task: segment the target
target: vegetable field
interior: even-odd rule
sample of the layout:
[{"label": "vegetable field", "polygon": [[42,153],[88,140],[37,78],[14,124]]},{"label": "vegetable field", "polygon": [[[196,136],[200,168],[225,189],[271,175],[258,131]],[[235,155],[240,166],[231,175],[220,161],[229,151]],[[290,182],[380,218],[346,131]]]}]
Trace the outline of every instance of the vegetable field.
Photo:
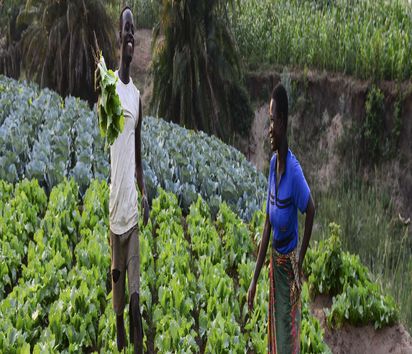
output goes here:
[{"label": "vegetable field", "polygon": [[[1,181],[0,186],[1,263],[0,322],[0,351],[9,353],[82,352],[116,352],[115,331],[115,317],[111,303],[110,280],[110,249],[108,241],[108,185],[104,182],[92,181],[83,198],[79,198],[79,186],[72,180],[65,180],[53,188],[48,199],[36,180],[24,180],[14,185]],[[209,206],[199,197],[190,207],[188,215],[184,216],[175,195],[159,189],[159,195],[153,200],[151,218],[147,227],[139,229],[141,260],[141,306],[145,329],[145,348],[150,352],[190,352],[227,353],[264,352],[267,344],[268,269],[264,266],[258,286],[253,314],[247,312],[246,294],[254,267],[258,241],[262,232],[264,212],[255,213],[250,223],[246,224],[224,203],[220,204],[216,219],[211,218]],[[339,234],[331,228],[331,238],[309,253],[305,273],[310,274],[308,284],[303,290],[301,346],[304,353],[321,353],[329,350],[323,341],[323,332],[317,319],[311,315],[308,306],[310,292],[337,294],[355,283],[360,289],[368,277],[368,271],[356,258],[339,250]],[[331,323],[339,325],[343,321],[368,323],[374,320],[377,327],[396,321],[397,312],[392,300],[379,294],[378,289],[366,287],[362,292],[364,301],[369,304],[374,297],[378,313],[360,309],[361,303],[349,309],[350,315],[340,311],[342,300],[338,296],[329,316]]]},{"label": "vegetable field", "polygon": [[101,138],[99,132],[96,113],[90,110],[86,102],[72,97],[62,98],[56,93],[47,89],[39,90],[37,85],[29,83],[22,83],[0,75],[0,178],[14,183],[24,178],[34,178],[50,192],[52,188],[66,178],[74,177],[84,193],[91,178],[105,179],[109,174],[108,151],[104,149],[104,142]]},{"label": "vegetable field", "polygon": [[366,79],[408,80],[412,73],[412,20],[412,6],[410,2],[402,0],[393,1],[375,0],[348,1],[344,0],[318,1],[305,0],[279,1],[267,0],[261,1],[241,0],[239,9],[233,19],[233,29],[243,58],[255,69],[267,65],[288,65],[294,67],[303,67],[340,72]]},{"label": "vegetable field", "polygon": [[[70,97],[63,100],[58,94],[46,89],[40,90],[37,85],[24,83],[0,76],[0,179],[15,183],[24,178],[35,178],[49,191],[65,178],[75,178],[83,195],[91,179],[95,178],[100,180],[109,178],[109,152],[99,133],[97,113],[89,109],[84,101]],[[186,213],[190,205],[196,201],[198,192],[210,206],[212,215],[216,215],[220,203],[224,201],[245,220],[250,220],[254,212],[259,209],[263,201],[265,193],[266,178],[247,161],[244,155],[234,148],[223,143],[218,139],[202,133],[196,133],[153,117],[144,117],[142,129],[143,162],[144,174],[150,201],[156,196],[158,186],[177,195],[180,205]]]},{"label": "vegetable field", "polygon": [[[53,188],[48,200],[36,181],[24,180],[14,186],[3,181],[0,186],[2,251],[0,318],[0,351],[10,353],[27,353],[97,351],[115,352],[115,316],[111,306],[111,294],[107,274],[110,262],[110,250],[108,240],[108,187],[105,182],[92,181],[81,202],[77,185],[73,180],[65,181]],[[263,352],[266,346],[266,319],[268,288],[267,272],[263,272],[256,300],[256,308],[249,320],[247,316],[246,294],[254,264],[255,243],[251,235],[258,234],[261,227],[258,213],[250,225],[244,224],[224,203],[220,205],[217,219],[212,221],[208,206],[199,198],[191,207],[185,220],[175,195],[161,191],[153,203],[151,221],[146,228],[140,228],[142,312],[145,320],[145,345],[147,350],[159,352],[243,352],[246,347],[255,352]],[[308,328],[322,344],[322,334],[318,326]]]},{"label": "vegetable field", "polygon": [[[109,166],[105,144],[99,133],[97,115],[80,100],[70,97],[63,100],[56,93],[0,76],[0,353],[41,353],[116,352],[115,317],[111,302],[110,249],[108,234]],[[139,226],[141,270],[140,296],[144,325],[144,345],[147,352],[264,353],[267,347],[268,271],[266,264],[260,276],[253,313],[248,313],[246,299],[248,288],[254,268],[264,221],[265,178],[255,170],[240,152],[205,134],[193,132],[152,117],[145,117],[142,136],[145,180],[151,202],[151,219],[146,227]],[[338,327],[346,323],[358,325],[371,324],[378,328],[396,323],[399,313],[393,298],[383,295],[358,257],[342,251],[339,225],[331,224],[328,237],[308,250],[304,268],[308,279],[302,290],[301,353],[329,353],[320,323],[310,312],[309,302],[318,294],[333,296],[333,304],[326,317],[328,327]]]}]

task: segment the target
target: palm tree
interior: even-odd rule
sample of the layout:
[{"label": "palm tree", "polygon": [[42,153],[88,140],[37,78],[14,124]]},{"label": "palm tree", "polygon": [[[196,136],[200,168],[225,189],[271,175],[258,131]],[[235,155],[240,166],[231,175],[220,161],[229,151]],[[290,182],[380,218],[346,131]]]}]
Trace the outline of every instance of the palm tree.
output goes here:
[{"label": "palm tree", "polygon": [[229,27],[228,8],[234,3],[221,0],[163,0],[159,22],[154,31],[152,72],[153,76],[153,95],[150,107],[155,114],[190,128],[199,129],[209,133],[213,133],[227,141],[236,132],[247,133],[250,127],[253,112],[250,107],[247,95],[242,85],[242,75],[237,46]]},{"label": "palm tree", "polygon": [[95,102],[96,96],[93,89],[94,85],[94,59],[92,49],[95,43],[94,33],[109,67],[113,67],[115,63],[115,36],[113,20],[108,17],[103,2],[98,0],[27,0],[24,8],[18,17],[19,24],[26,23],[28,27],[23,34],[21,42],[23,57],[23,65],[27,77],[36,81],[43,87],[52,88],[64,96],[69,94],[87,99],[90,103]]},{"label": "palm tree", "polygon": [[20,75],[21,52],[20,43],[21,35],[25,28],[17,25],[16,20],[24,0],[5,0],[2,4],[0,0],[0,9],[2,13],[0,17],[0,36],[0,73],[13,78],[18,79]]}]

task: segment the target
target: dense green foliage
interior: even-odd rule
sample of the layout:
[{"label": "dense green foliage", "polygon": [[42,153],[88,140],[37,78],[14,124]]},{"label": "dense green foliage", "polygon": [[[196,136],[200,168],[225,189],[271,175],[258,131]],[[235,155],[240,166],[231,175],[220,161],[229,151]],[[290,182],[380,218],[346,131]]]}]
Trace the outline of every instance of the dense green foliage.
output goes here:
[{"label": "dense green foliage", "polygon": [[22,53],[22,62],[26,77],[37,82],[43,87],[53,88],[63,96],[71,94],[86,99],[90,102],[96,102],[96,95],[94,91],[94,61],[92,48],[95,48],[95,37],[110,68],[114,65],[115,57],[115,34],[112,20],[107,14],[104,4],[110,1],[92,0],[86,1],[78,0],[64,1],[44,0],[33,1],[27,0],[19,13],[17,20],[18,24],[27,26],[19,43]]},{"label": "dense green foliage", "polygon": [[[49,191],[65,177],[74,177],[83,194],[92,178],[109,179],[109,154],[99,133],[96,113],[89,110],[85,102],[69,97],[63,101],[57,94],[47,90],[39,90],[36,85],[22,83],[0,76],[0,178],[13,182],[25,177],[38,179],[41,185],[46,186]],[[220,202],[224,201],[244,219],[249,220],[261,204],[265,194],[266,180],[246,159],[239,151],[204,133],[196,133],[156,118],[144,117],[142,129],[143,163],[145,180],[150,200],[156,196],[158,186],[174,193],[178,196],[180,206],[187,212],[190,205],[197,200],[198,193],[207,201],[211,208],[212,214],[216,215]]]},{"label": "dense green foliage", "polygon": [[160,119],[145,117],[144,121],[142,138],[146,186],[148,190],[149,197],[155,196],[157,187],[159,186],[178,195],[180,205],[186,213],[190,205],[197,200],[197,195],[200,194],[209,205],[213,216],[217,213],[220,202],[224,201],[244,219],[249,221],[255,211],[259,209],[265,195],[266,185],[266,180],[261,173],[257,172],[241,153],[234,148],[223,143],[218,139],[200,132],[196,133],[180,127],[172,123],[168,123]]},{"label": "dense green foliage", "polygon": [[340,326],[346,321],[355,325],[374,324],[375,328],[379,328],[395,323],[399,317],[398,309],[392,296],[382,296],[379,286],[371,281],[368,269],[360,262],[359,257],[342,251],[340,237],[340,227],[332,222],[330,226],[330,237],[309,250],[304,262],[305,272],[309,277],[308,282],[312,294],[328,294],[334,296],[332,307],[327,318],[329,324]]},{"label": "dense green foliage", "polygon": [[309,301],[310,303],[309,291],[307,283],[304,283],[302,289],[302,312],[301,335],[301,353],[331,353],[329,348],[322,339],[324,334],[324,330],[322,329],[318,320],[313,316],[311,316],[310,312]]},{"label": "dense green foliage", "polygon": [[12,185],[1,180],[0,192],[1,196],[0,203],[0,262],[0,300],[3,299],[5,292],[13,287],[17,282],[23,260],[27,257],[27,247],[28,241],[32,238],[35,231],[39,226],[39,221],[45,211],[47,199],[45,193],[36,180],[29,182],[25,180],[18,185],[14,191]]},{"label": "dense green foliage", "polygon": [[101,93],[98,102],[97,109],[99,120],[99,126],[102,137],[107,137],[107,142],[111,145],[113,144],[117,137],[122,131],[124,127],[124,118],[123,109],[121,105],[120,99],[116,91],[116,83],[118,79],[112,70],[107,69],[104,57],[100,54],[100,59],[96,71],[100,80],[97,84],[101,88]]},{"label": "dense green foliage", "polygon": [[412,267],[412,241],[410,225],[405,225],[399,218],[391,199],[391,192],[381,187],[368,185],[355,178],[353,172],[354,166],[346,170],[347,175],[334,186],[323,192],[315,192],[317,209],[316,222],[319,231],[313,234],[314,239],[323,240],[330,237],[329,223],[333,220],[340,225],[342,230],[341,237],[342,249],[358,255],[363,264],[367,266],[376,281],[383,288],[383,293],[392,295],[400,308],[399,315],[401,322],[407,326],[408,330],[412,331],[412,279],[411,275]]},{"label": "dense green foliage", "polygon": [[[257,290],[255,308],[250,315],[247,311],[246,296],[254,266],[255,245],[248,230],[252,225],[246,226],[224,203],[220,206],[217,219],[213,222],[208,206],[200,197],[190,208],[190,212],[184,223],[176,196],[160,189],[158,198],[153,200],[151,220],[145,229],[140,224],[139,231],[141,259],[141,273],[140,296],[145,330],[145,349],[163,352],[224,352],[265,351],[267,344],[268,271],[265,267]],[[106,275],[110,264],[110,250],[107,236],[109,188],[105,182],[93,181],[81,202],[78,198],[78,187],[73,180],[64,182],[53,188],[48,201],[37,183],[24,180],[14,186],[0,181],[1,202],[8,208],[22,208],[27,206],[27,199],[16,199],[26,194],[39,211],[38,221],[24,240],[17,242],[27,249],[27,255],[17,279],[0,300],[0,351],[9,353],[30,352],[116,352],[115,317],[111,302],[111,293],[107,293]],[[320,353],[326,351],[318,321],[310,315],[307,305],[308,297],[304,295],[303,329],[301,342],[305,352]],[[235,265],[232,256],[225,248],[234,231],[237,242],[230,247],[241,256]],[[27,217],[32,212],[27,209]]]},{"label": "dense green foliage", "polygon": [[384,138],[385,127],[384,124],[384,96],[382,92],[379,88],[372,86],[368,93],[365,105],[365,111],[366,115],[362,133],[364,141],[364,154],[368,162],[376,162],[380,156],[381,157],[385,147]]},{"label": "dense green foliage", "polygon": [[270,64],[306,67],[323,70],[338,71],[365,79],[369,78],[405,80],[410,78],[412,73],[412,25],[411,18],[412,8],[409,2],[403,1],[369,0],[357,1],[335,0],[330,1],[300,0],[261,1],[241,0],[239,9],[233,19],[234,33],[244,60],[257,69],[263,64]]},{"label": "dense green foliage", "polygon": [[[35,353],[92,351],[115,352],[115,318],[107,288],[106,274],[111,261],[107,235],[109,188],[105,182],[93,181],[81,202],[78,198],[78,187],[73,180],[64,182],[53,188],[48,201],[36,181],[23,181],[14,186],[0,181],[0,201],[5,211],[0,224],[11,228],[24,227],[19,240],[5,239],[2,244],[20,245],[26,254],[20,258],[21,269],[7,286],[0,300],[0,351],[11,353],[31,349]],[[244,224],[223,202],[219,207],[217,218],[212,219],[208,205],[199,197],[184,221],[175,195],[160,190],[157,198],[153,200],[151,218],[147,227],[139,227],[141,258],[141,309],[144,317],[145,348],[162,352],[184,351],[207,352],[225,351],[242,352],[246,349],[256,352],[264,352],[267,345],[268,271],[265,267],[258,285],[254,310],[250,315],[247,310],[246,295],[255,264],[256,244],[252,235],[257,228],[261,229],[263,220],[257,213],[249,225]],[[327,318],[329,325],[338,326],[347,321],[356,324],[374,323],[377,328],[394,322],[397,317],[396,306],[391,298],[382,296],[377,286],[370,282],[368,272],[357,257],[341,251],[338,225],[331,225],[332,242],[325,241],[309,251],[304,265],[309,278],[310,289],[344,289],[335,299]],[[305,283],[302,295],[302,316],[301,347],[303,353],[330,353],[323,340],[323,332],[318,321],[309,313],[309,290]],[[8,218],[10,209],[22,222]],[[11,277],[2,277],[2,284]],[[326,284],[325,279],[333,284]]]},{"label": "dense green foliage", "polygon": [[[204,134],[198,134],[154,118],[145,118],[144,123],[143,144],[147,158],[145,169],[153,196],[156,196],[156,187],[165,185],[170,190],[175,191],[175,196],[162,193],[153,202],[152,226],[142,230],[141,249],[145,250],[142,256],[142,271],[148,274],[146,280],[142,279],[142,306],[145,319],[146,345],[186,348],[212,348],[226,345],[218,334],[225,333],[224,338],[238,337],[239,343],[248,345],[258,353],[265,349],[266,328],[262,327],[267,309],[267,288],[256,298],[258,307],[250,318],[246,317],[246,292],[254,264],[252,239],[259,239],[263,219],[261,213],[255,214],[248,226],[244,225],[222,201],[226,201],[235,210],[253,212],[251,201],[259,205],[265,193],[265,179],[250,166],[239,152]],[[57,211],[45,215],[45,207],[37,207],[16,191],[21,189],[0,181],[0,209],[9,210],[8,201],[16,199],[15,204],[26,203],[16,214],[29,229],[17,231],[23,238],[34,241],[30,249],[18,244],[16,262],[32,262],[36,255],[43,254],[47,263],[50,256],[49,268],[33,263],[33,268],[13,275],[13,270],[2,268],[3,294],[22,305],[15,320],[6,320],[2,340],[22,348],[24,340],[28,344],[37,343],[36,352],[42,352],[53,347],[64,348],[71,344],[73,351],[80,351],[84,348],[100,348],[109,352],[114,350],[114,321],[109,298],[104,298],[105,272],[87,271],[75,264],[108,264],[103,258],[107,248],[99,248],[106,241],[107,229],[93,224],[102,218],[97,208],[107,200],[107,187],[103,182],[100,200],[92,202],[93,207],[86,207],[86,196],[82,207],[77,200],[77,186],[59,188],[60,198],[51,193],[50,200],[60,200],[61,206],[56,207],[57,202],[49,203],[48,210],[67,210],[60,218]],[[396,307],[390,297],[383,297],[377,287],[370,284],[368,273],[356,257],[340,251],[340,240],[318,246],[324,250],[316,255],[312,271],[317,277],[310,276],[310,282],[320,289],[339,289],[328,319],[330,325],[338,326],[347,321],[357,324],[372,323],[378,328],[397,319]],[[9,128],[0,122],[0,139],[6,131],[17,141],[20,133],[30,145],[34,139],[26,132],[39,126],[46,115],[46,109],[54,105],[61,111],[63,103],[47,90],[40,91],[34,86],[27,87],[7,79],[0,81],[0,101],[5,109],[1,111],[10,124],[20,115],[23,123]],[[88,110],[81,101],[66,99],[65,106],[71,105],[72,115],[57,114],[47,121],[50,127],[59,126],[59,119],[76,122],[85,111],[90,115],[91,127],[98,137],[96,115]],[[236,193],[250,193],[251,197],[241,198],[229,188],[224,199],[218,178],[211,198],[205,193],[207,203],[199,202],[197,192],[203,195],[204,183],[212,179],[206,175],[212,170],[215,176],[229,176]],[[312,317],[302,323],[302,337],[305,332],[312,342],[304,341],[301,347],[310,352],[323,347],[323,341],[319,339],[320,324]],[[342,197],[339,206],[333,205],[329,210],[351,212],[346,218],[355,217],[361,221],[376,220],[383,232],[387,226],[382,227],[379,210],[374,210],[372,216],[353,208],[362,206],[350,201],[351,208],[344,208],[345,201]],[[393,250],[385,239],[385,247],[379,247],[378,256],[389,256],[388,272],[393,271],[397,278],[396,266],[402,259],[402,240]],[[219,286],[229,299],[237,299],[229,309],[221,304],[221,299],[207,301],[206,307],[196,307],[198,299],[194,294],[204,293],[207,300]],[[38,194],[38,205],[45,205],[44,192],[32,181],[34,195]],[[359,251],[369,252],[376,259],[376,244],[368,242]],[[11,318],[10,302],[0,301],[0,315],[4,312]],[[79,321],[78,311],[86,311],[92,314],[83,327]],[[178,331],[166,337],[164,328],[176,323],[172,321],[178,321]],[[45,256],[40,242],[49,241],[46,234],[50,234],[50,254]],[[148,320],[155,317],[155,309],[164,326],[158,328]],[[53,329],[50,324],[51,318],[38,315],[45,308],[53,313]],[[29,231],[35,214],[41,231],[36,232]],[[195,289],[190,276],[201,279],[206,283],[201,290],[196,282]],[[83,293],[73,301],[69,291],[72,287]],[[178,271],[190,274],[188,282],[181,283]],[[183,184],[193,185],[194,194],[184,193]],[[168,282],[167,270],[176,269],[175,277]],[[162,296],[152,294],[158,285],[164,287]],[[163,255],[167,269],[152,255]],[[81,286],[79,277],[85,278],[92,288]],[[183,214],[190,213],[183,224],[179,205],[184,207]],[[89,248],[100,249],[89,261]],[[40,289],[39,282],[44,274],[47,287]],[[78,124],[72,132],[89,132]],[[67,265],[62,281],[59,274],[62,264]],[[179,308],[171,315],[164,311],[171,306]],[[181,263],[170,255],[176,253],[182,256]],[[236,295],[226,291],[233,286],[238,289]],[[171,299],[168,292],[175,288],[177,295]],[[225,313],[235,318],[235,322],[226,321]],[[85,136],[73,134],[79,144]],[[344,230],[362,241],[362,235]],[[373,194],[364,192],[368,204]],[[178,336],[185,339],[184,343],[175,344]],[[338,269],[333,276],[324,269]],[[36,116],[34,123],[29,123],[31,113]],[[34,280],[30,289],[27,280],[32,276]],[[31,319],[24,317],[25,311],[33,315]],[[371,234],[370,230],[361,228],[363,234]],[[236,185],[238,176],[244,184]],[[63,125],[60,132],[70,129]],[[56,157],[61,149],[54,148]],[[225,157],[218,161],[215,154]],[[217,213],[216,220],[208,215]],[[96,228],[99,236],[92,234]],[[34,274],[40,269],[39,278]],[[36,300],[43,302],[36,307]],[[2,151],[10,151],[12,145]],[[80,222],[79,210],[83,211]],[[90,309],[83,303],[92,304]],[[210,170],[203,172],[205,165]],[[262,281],[267,284],[265,274]],[[29,129],[24,124],[31,124]]]},{"label": "dense green foliage", "polygon": [[136,24],[138,28],[153,29],[158,21],[161,4],[161,0],[130,0],[130,6],[135,17]]},{"label": "dense green foliage", "polygon": [[[78,188],[74,182],[60,184],[51,193],[45,214],[38,227],[33,230],[35,235],[19,242],[27,249],[27,261],[20,264],[21,273],[17,284],[0,304],[1,327],[0,334],[0,347],[2,352],[15,352],[36,343],[46,323],[50,305],[58,298],[60,291],[64,289],[68,273],[72,267],[72,251],[77,240],[80,217],[77,205]],[[14,187],[17,192],[21,184],[28,183],[24,181]]]},{"label": "dense green foliage", "polygon": [[96,114],[88,109],[87,104],[83,101],[70,97],[63,100],[59,95],[47,89],[39,90],[37,85],[21,83],[4,77],[0,77],[0,178],[14,183],[25,177],[38,179],[40,184],[49,191],[65,177],[74,177],[84,192],[93,177],[101,179],[107,178],[109,171],[108,154],[104,149],[104,143],[99,134]]},{"label": "dense green foliage", "polygon": [[17,24],[17,18],[25,0],[3,0],[0,4],[0,31],[1,35],[0,38],[0,74],[6,75],[10,77],[17,78],[20,76],[21,48],[20,41],[22,33],[26,27]]},{"label": "dense green foliage", "polygon": [[381,328],[385,326],[394,324],[399,319],[398,308],[393,298],[389,295],[385,296],[381,295],[379,286],[368,281],[364,286],[360,284],[346,287],[343,293],[335,297],[332,307],[327,316],[328,325],[340,327],[343,323],[348,322],[355,325],[373,324],[376,329]]},{"label": "dense green foliage", "polygon": [[151,107],[155,115],[177,123],[188,128],[201,130],[216,135],[226,141],[234,137],[235,133],[246,135],[249,131],[253,116],[246,92],[242,84],[242,68],[240,64],[238,50],[231,31],[226,9],[233,1],[195,1],[191,0],[173,1],[163,1],[160,12],[159,22],[154,31],[152,71],[153,75],[153,92]]}]

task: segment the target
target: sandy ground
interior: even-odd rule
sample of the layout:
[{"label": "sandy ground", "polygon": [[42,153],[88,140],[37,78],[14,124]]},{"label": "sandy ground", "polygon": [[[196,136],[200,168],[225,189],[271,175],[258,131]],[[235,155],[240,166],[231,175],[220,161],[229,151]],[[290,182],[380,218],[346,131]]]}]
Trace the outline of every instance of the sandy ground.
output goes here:
[{"label": "sandy ground", "polygon": [[[373,326],[356,327],[347,325],[337,330],[330,329],[326,326],[324,308],[331,307],[331,298],[319,295],[311,305],[312,312],[319,320],[325,331],[325,340],[333,352],[337,354],[363,354],[367,353],[380,354],[412,354],[412,338],[403,325],[399,324],[376,331]],[[152,32],[144,29],[136,31],[135,38],[137,44],[132,62],[131,73],[133,79],[142,94],[143,108],[148,106],[151,93],[151,85],[148,75],[150,69]],[[249,159],[259,170],[264,171],[268,158],[264,143],[267,139],[268,129],[268,105],[266,104],[256,110],[249,143]],[[330,148],[342,132],[342,126],[341,117],[338,115],[333,118],[326,135],[319,144],[320,149]],[[323,174],[325,182],[331,179],[335,170],[336,162],[332,156],[328,156],[329,162],[324,168]]]}]

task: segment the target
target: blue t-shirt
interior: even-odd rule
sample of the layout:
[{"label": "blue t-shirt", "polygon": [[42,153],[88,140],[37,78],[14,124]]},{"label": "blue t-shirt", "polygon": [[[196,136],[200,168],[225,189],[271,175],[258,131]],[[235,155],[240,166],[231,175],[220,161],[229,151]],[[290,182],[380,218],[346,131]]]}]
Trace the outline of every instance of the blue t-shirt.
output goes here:
[{"label": "blue t-shirt", "polygon": [[285,170],[279,182],[278,190],[276,190],[276,163],[277,155],[274,154],[270,162],[270,168],[268,182],[268,191],[266,212],[269,216],[270,223],[273,230],[273,245],[279,253],[286,254],[295,249],[298,243],[298,225],[297,208],[302,214],[306,211],[310,195],[310,190],[305,178],[301,167],[297,159],[289,149],[286,157]]}]

